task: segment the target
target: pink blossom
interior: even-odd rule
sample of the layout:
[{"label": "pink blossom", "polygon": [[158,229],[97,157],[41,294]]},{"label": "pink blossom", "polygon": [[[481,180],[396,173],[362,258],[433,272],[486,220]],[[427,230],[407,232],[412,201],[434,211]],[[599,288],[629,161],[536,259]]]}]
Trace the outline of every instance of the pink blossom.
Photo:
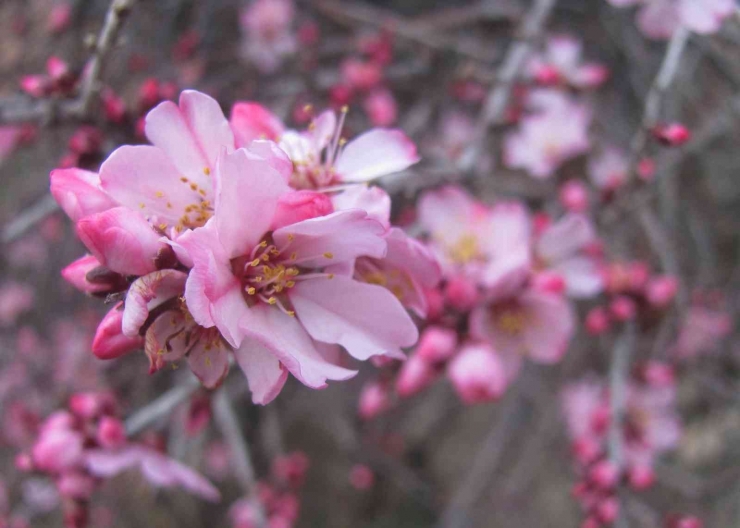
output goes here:
[{"label": "pink blossom", "polygon": [[528,65],[528,72],[531,77],[545,85],[560,82],[564,82],[578,88],[592,88],[597,87],[605,82],[609,73],[605,66],[594,63],[588,63],[582,64],[582,43],[575,38],[565,35],[559,35],[548,39],[546,48],[544,53],[531,59]]},{"label": "pink blossom", "polygon": [[[286,369],[309,387],[323,388],[327,379],[346,379],[354,374],[323,359],[314,341],[343,345],[352,356],[363,360],[375,355],[401,356],[400,348],[414,344],[417,338],[416,328],[398,300],[386,289],[376,285],[361,283],[349,277],[347,264],[362,256],[379,259],[385,256],[387,243],[383,237],[383,227],[361,210],[353,209],[303,221],[269,232],[280,197],[290,192],[283,175],[264,158],[241,149],[220,159],[215,176],[216,184],[215,215],[206,225],[182,236],[179,241],[195,264],[188,277],[185,292],[187,307],[195,322],[205,328],[216,327],[229,345],[235,348],[236,359],[248,377],[255,401],[265,403],[275,397],[284,383]],[[243,207],[241,198],[246,192],[254,201],[251,207]]]},{"label": "pink blossom", "polygon": [[676,341],[671,348],[671,354],[678,359],[691,359],[703,354],[711,353],[725,337],[729,335],[732,329],[732,320],[729,314],[724,311],[696,305],[691,307],[684,318]]},{"label": "pink blossom", "polygon": [[535,258],[540,267],[559,275],[565,282],[567,294],[575,298],[589,298],[598,295],[603,289],[604,285],[599,260],[592,257],[585,251],[596,239],[595,229],[590,220],[585,216],[578,214],[568,214],[546,228],[541,232],[534,245]]},{"label": "pink blossom", "polygon": [[0,286],[0,327],[6,327],[14,324],[18,317],[32,308],[35,300],[35,296],[33,288],[28,285],[16,282],[9,282]]},{"label": "pink blossom", "polygon": [[396,391],[400,397],[406,398],[416,394],[432,384],[441,375],[438,367],[417,353],[415,353],[407,360],[402,364],[396,380]]},{"label": "pink blossom", "polygon": [[398,113],[398,105],[391,91],[386,89],[377,89],[368,94],[363,103],[363,108],[368,117],[373,125],[379,127],[387,127],[392,125],[397,121]]},{"label": "pink blossom", "polygon": [[108,292],[124,290],[127,285],[124,277],[106,268],[93,255],[85,255],[62,269],[61,274],[64,279],[82,292],[90,294],[100,294]]},{"label": "pink blossom", "polygon": [[15,126],[0,126],[0,163],[8,157],[16,147],[18,144],[21,136],[22,128]]},{"label": "pink blossom", "polygon": [[565,182],[561,186],[559,190],[559,200],[562,205],[568,212],[575,213],[583,213],[589,208],[589,201],[588,190],[585,184],[579,180],[572,179]]},{"label": "pink blossom", "polygon": [[465,404],[469,405],[496,400],[502,396],[507,386],[508,382],[505,366],[493,348],[483,344],[468,344],[463,347],[459,353],[448,365],[447,374],[455,390]]},{"label": "pink blossom", "polygon": [[735,9],[735,3],[731,0],[607,0],[613,5],[620,7],[641,4],[637,19],[638,25],[643,33],[651,39],[669,39],[678,27],[683,26],[696,33],[703,34],[709,34],[718,31],[725,19],[731,16]]},{"label": "pink blossom", "polygon": [[436,363],[445,361],[453,355],[457,347],[458,342],[457,333],[451,329],[438,326],[428,326],[421,334],[416,350],[416,355],[431,363]]},{"label": "pink blossom", "polygon": [[523,206],[518,203],[502,203],[491,208],[474,200],[459,187],[448,186],[437,190],[426,192],[420,199],[418,209],[419,219],[422,229],[431,236],[431,247],[441,263],[445,276],[453,276],[460,273],[499,295],[518,289],[527,278],[531,263],[529,218]]},{"label": "pink blossom", "polygon": [[471,334],[475,337],[491,344],[510,364],[510,370],[515,372],[522,357],[529,357],[532,361],[549,364],[558,362],[565,354],[575,326],[575,318],[572,306],[560,295],[529,288],[512,297],[495,299],[476,308],[471,314],[469,325]]},{"label": "pink blossom", "polygon": [[243,13],[241,17],[241,25],[245,35],[242,47],[242,51],[245,57],[255,64],[257,68],[266,73],[274,72],[280,65],[284,58],[295,52],[296,48],[296,40],[291,28],[295,14],[295,8],[292,0],[254,0]]},{"label": "pink blossom", "polygon": [[375,480],[375,475],[371,468],[363,464],[356,464],[351,469],[349,479],[351,485],[358,491],[366,491],[373,487]]},{"label": "pink blossom", "polygon": [[360,394],[358,406],[358,413],[361,419],[366,420],[370,420],[385,412],[390,408],[391,402],[389,396],[387,387],[378,382],[369,382],[364,385]]},{"label": "pink blossom", "polygon": [[530,175],[538,179],[548,178],[566,161],[587,152],[590,147],[588,132],[592,115],[590,109],[585,105],[572,101],[564,95],[543,92],[532,99],[532,104],[538,107],[543,106],[537,111],[522,118],[517,130],[507,134],[504,140],[504,161],[507,167],[526,170]]},{"label": "pink blossom", "polygon": [[342,183],[359,183],[404,170],[419,160],[415,145],[399,130],[378,128],[369,130],[345,144],[341,136],[346,111],[342,111],[338,120],[333,111],[325,111],[314,120],[307,131],[286,130],[269,111],[253,103],[236,103],[230,122],[240,146],[247,146],[251,141],[263,137],[274,138],[293,163],[293,174],[289,176],[290,185],[297,189],[319,189]]}]

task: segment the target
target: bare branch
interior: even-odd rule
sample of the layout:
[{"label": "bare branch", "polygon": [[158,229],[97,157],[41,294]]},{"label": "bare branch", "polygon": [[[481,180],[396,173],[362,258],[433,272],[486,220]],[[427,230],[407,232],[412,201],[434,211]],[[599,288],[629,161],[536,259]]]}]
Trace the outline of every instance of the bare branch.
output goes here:
[{"label": "bare branch", "polygon": [[216,394],[214,407],[215,419],[230,450],[232,458],[232,465],[236,478],[240,483],[253,507],[257,517],[255,525],[259,528],[266,527],[266,519],[264,510],[258,499],[256,484],[256,477],[251,458],[250,449],[242,433],[238,418],[232,406],[227,393],[222,389]]},{"label": "bare branch", "polygon": [[3,244],[8,244],[16,240],[55,211],[59,210],[59,207],[52,195],[48,194],[42,197],[29,207],[23,210],[9,223],[3,228],[1,240]]},{"label": "bare branch", "polygon": [[187,382],[173,388],[152,402],[140,409],[125,421],[125,427],[127,436],[132,436],[137,434],[145,429],[155,422],[171,413],[173,409],[179,405],[192,395],[200,386],[200,384],[195,378],[190,377]]}]

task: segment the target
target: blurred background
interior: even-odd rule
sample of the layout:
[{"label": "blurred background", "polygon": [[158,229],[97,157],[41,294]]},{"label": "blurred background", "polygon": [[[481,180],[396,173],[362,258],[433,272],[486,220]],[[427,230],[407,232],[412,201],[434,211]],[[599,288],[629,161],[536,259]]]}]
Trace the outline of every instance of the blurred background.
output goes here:
[{"label": "blurred background", "polygon": [[[280,42],[271,34],[254,37],[244,16],[250,2],[227,0],[146,0],[136,2],[101,72],[104,104],[84,124],[39,106],[39,101],[65,100],[75,92],[64,83],[77,77],[90,55],[89,36],[98,34],[111,2],[107,0],[3,0],[0,4],[0,223],[3,227],[0,263],[0,467],[7,500],[0,507],[41,527],[63,525],[53,484],[42,477],[17,472],[13,458],[33,441],[36,425],[77,391],[110,389],[118,396],[126,417],[191,375],[178,369],[147,376],[148,361],[142,353],[105,363],[90,355],[90,340],[105,306],[80,294],[60,279],[60,270],[84,251],[70,223],[48,197],[48,173],[57,166],[79,166],[94,170],[120,144],[143,143],[141,117],[162,99],[175,99],[182,88],[196,88],[217,98],[226,112],[236,100],[255,100],[296,126],[305,126],[304,108],[349,107],[346,129],[349,137],[374,125],[400,127],[418,144],[422,162],[402,175],[381,181],[394,199],[394,213],[404,218],[421,192],[446,182],[457,182],[483,201],[517,197],[535,210],[553,211],[560,183],[571,179],[588,180],[589,156],[574,157],[548,179],[535,179],[501,162],[502,124],[491,128],[475,167],[460,171],[460,157],[470,143],[487,94],[501,79],[501,66],[533,4],[524,0],[444,1],[296,1],[288,23],[291,42]],[[274,403],[266,407],[252,406],[242,376],[232,375],[226,382],[249,443],[258,477],[268,479],[274,457],[300,449],[311,462],[299,494],[299,527],[434,527],[451,506],[463,510],[468,527],[578,527],[584,515],[571,490],[578,479],[560,399],[563,387],[589,373],[605,376],[617,336],[594,337],[579,329],[562,363],[550,366],[530,365],[500,402],[464,406],[444,379],[412,398],[394,399],[390,409],[369,421],[357,417],[362,386],[385,375],[368,362],[354,380],[314,392],[292,379]],[[683,425],[680,442],[655,465],[656,484],[646,492],[626,494],[626,526],[662,526],[665,513],[693,513],[709,527],[740,527],[740,354],[733,324],[740,302],[740,153],[737,148],[740,130],[740,23],[733,17],[714,35],[691,35],[672,86],[660,103],[663,119],[682,122],[693,134],[686,146],[654,151],[657,179],[631,196],[649,199],[664,232],[657,238],[669,245],[686,296],[667,318],[639,335],[635,356],[665,358],[683,328],[694,323],[695,357],[677,365],[677,409]],[[666,52],[666,42],[647,39],[636,25],[634,9],[618,9],[603,0],[558,0],[530,41],[534,53],[544,53],[548,36],[567,34],[582,41],[584,60],[606,66],[609,78],[597,88],[573,92],[592,109],[593,144],[612,144],[628,151],[643,117],[644,103]],[[176,490],[154,491],[134,472],[109,480],[95,494],[90,526],[232,526],[227,507],[243,494],[229,470],[228,451],[216,427],[187,431],[198,401],[182,404],[143,434],[210,478],[222,490],[223,502],[212,506]],[[624,211],[615,217],[607,200],[594,205],[600,234],[615,259],[643,261],[660,268],[660,258],[627,199]],[[717,319],[688,320],[697,305]],[[368,57],[385,54],[381,67],[367,72]],[[357,464],[369,470],[370,485],[357,475]],[[578,305],[581,321],[592,305]]]}]

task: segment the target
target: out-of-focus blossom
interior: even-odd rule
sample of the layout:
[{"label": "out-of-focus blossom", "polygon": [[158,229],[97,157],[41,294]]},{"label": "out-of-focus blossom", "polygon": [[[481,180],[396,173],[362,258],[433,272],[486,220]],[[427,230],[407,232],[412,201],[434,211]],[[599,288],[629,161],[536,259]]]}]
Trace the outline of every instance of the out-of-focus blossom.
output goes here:
[{"label": "out-of-focus blossom", "polygon": [[596,187],[605,192],[612,192],[618,189],[626,182],[628,175],[629,163],[625,154],[619,149],[615,147],[606,147],[589,160],[588,169],[588,173],[591,181]]},{"label": "out-of-focus blossom", "polygon": [[375,482],[375,475],[371,468],[363,464],[356,464],[351,469],[349,479],[351,485],[358,491],[366,491],[372,488]]},{"label": "out-of-focus blossom", "polygon": [[592,115],[588,107],[572,100],[565,95],[553,93],[536,94],[533,103],[538,110],[523,117],[517,129],[507,134],[504,141],[504,162],[510,168],[524,169],[532,176],[538,179],[548,178],[567,160],[587,152],[590,147],[588,132]]},{"label": "out-of-focus blossom", "polygon": [[469,344],[464,346],[448,365],[447,374],[455,390],[463,402],[469,405],[496,400],[502,396],[508,384],[506,368],[494,349],[486,344]]},{"label": "out-of-focus blossom", "polygon": [[297,45],[292,26],[295,14],[295,8],[292,0],[253,0],[241,15],[241,26],[244,32],[244,38],[242,44],[242,51],[245,57],[253,63],[257,68],[266,73],[272,73],[278,68],[285,58],[296,51]]},{"label": "out-of-focus blossom", "polygon": [[682,26],[696,33],[703,34],[709,34],[718,31],[725,20],[737,9],[733,0],[606,0],[611,4],[618,7],[636,5],[640,6],[637,18],[637,23],[643,33],[651,39],[669,39],[677,29]]},{"label": "out-of-focus blossom", "polygon": [[14,282],[9,282],[0,286],[0,327],[5,327],[13,325],[19,316],[31,309],[34,304],[35,296],[33,288],[25,284]]},{"label": "out-of-focus blossom", "polygon": [[578,39],[565,35],[560,35],[549,38],[544,53],[537,55],[530,60],[527,69],[528,74],[537,82],[546,86],[564,83],[577,88],[596,88],[605,82],[609,75],[609,71],[605,66],[595,63],[582,63],[582,44]]},{"label": "out-of-focus blossom", "polygon": [[671,353],[675,358],[684,360],[691,359],[704,354],[710,353],[716,349],[723,339],[729,335],[732,329],[732,320],[730,315],[723,310],[715,309],[694,304],[688,311],[681,324],[678,336],[675,343],[671,348]]}]

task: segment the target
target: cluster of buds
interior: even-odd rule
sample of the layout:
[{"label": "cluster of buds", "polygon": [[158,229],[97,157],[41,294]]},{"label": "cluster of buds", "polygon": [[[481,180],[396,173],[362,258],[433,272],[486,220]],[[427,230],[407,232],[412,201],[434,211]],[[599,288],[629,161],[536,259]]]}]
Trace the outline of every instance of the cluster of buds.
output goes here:
[{"label": "cluster of buds", "polygon": [[653,463],[657,456],[675,447],[680,437],[680,423],[676,410],[676,392],[674,371],[670,365],[657,362],[649,362],[635,367],[627,384],[626,408],[621,425],[623,460],[620,465],[608,458],[607,446],[612,420],[609,393],[604,383],[596,379],[587,379],[570,385],[563,393],[563,407],[572,443],[572,451],[581,480],[574,486],[574,494],[583,507],[587,515],[584,527],[594,528],[611,525],[619,514],[619,502],[616,492],[619,485],[628,485],[637,492],[651,487],[655,479]]},{"label": "cluster of buds", "polygon": [[65,61],[56,56],[52,56],[48,58],[46,65],[46,74],[27,75],[23,77],[20,82],[21,89],[32,97],[39,98],[53,96],[60,97],[64,97],[72,95],[77,85],[79,78],[78,73],[74,72]]},{"label": "cluster of buds", "polygon": [[640,261],[631,262],[614,262],[604,266],[604,272],[605,292],[609,295],[606,304],[594,307],[588,312],[585,323],[587,331],[594,335],[600,335],[609,330],[613,324],[633,320],[642,314],[667,308],[673,301],[679,289],[679,280],[673,275],[657,275],[652,273],[648,264]]},{"label": "cluster of buds", "polygon": [[[270,527],[291,528],[296,524],[300,511],[300,504],[299,495],[305,481],[306,473],[309,467],[309,461],[305,454],[299,451],[277,457],[273,462],[269,479],[258,482],[256,499],[267,518],[267,523]],[[255,528],[262,525],[259,521],[259,514],[253,500],[249,498],[243,498],[232,505],[229,514],[233,528]]]}]

